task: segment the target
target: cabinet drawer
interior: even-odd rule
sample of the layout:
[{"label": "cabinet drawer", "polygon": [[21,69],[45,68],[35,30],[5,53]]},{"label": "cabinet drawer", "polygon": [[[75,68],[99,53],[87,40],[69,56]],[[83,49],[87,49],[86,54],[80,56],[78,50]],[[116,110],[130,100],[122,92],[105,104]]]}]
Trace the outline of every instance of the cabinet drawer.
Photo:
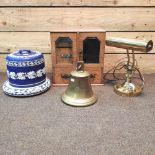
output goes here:
[{"label": "cabinet drawer", "polygon": [[[69,80],[69,79],[68,75],[69,76],[71,72],[72,71],[75,69],[73,65],[73,67],[69,66],[71,67],[55,67],[53,71],[53,84],[68,84]],[[85,70],[89,72],[91,74],[90,76],[91,78],[90,77],[91,81],[91,84],[101,84],[103,83],[102,68],[100,67],[85,67]]]},{"label": "cabinet drawer", "polygon": [[67,78],[68,74],[69,76],[72,70],[73,72],[74,68],[75,67],[70,67],[72,66],[68,67],[55,67],[53,70],[53,84],[68,84],[69,80],[69,78]]},{"label": "cabinet drawer", "polygon": [[102,67],[85,67],[85,70],[89,72],[91,76],[90,75],[91,79],[91,84],[102,84],[103,82],[103,78],[102,74],[103,76],[103,71]]}]

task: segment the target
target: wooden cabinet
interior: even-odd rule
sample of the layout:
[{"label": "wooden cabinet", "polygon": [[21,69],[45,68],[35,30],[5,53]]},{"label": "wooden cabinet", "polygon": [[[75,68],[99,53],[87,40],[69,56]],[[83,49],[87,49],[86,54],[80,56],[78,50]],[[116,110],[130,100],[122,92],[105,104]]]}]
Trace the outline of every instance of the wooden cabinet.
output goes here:
[{"label": "wooden cabinet", "polygon": [[69,75],[71,71],[75,70],[75,67],[78,60],[84,61],[85,65],[85,70],[89,71],[91,75],[91,83],[94,84],[102,84],[103,82],[103,73],[104,61],[105,41],[105,31],[101,30],[101,31],[97,30],[89,31],[84,30],[82,31],[59,31],[51,32],[51,42],[52,54],[53,74],[53,84],[67,84],[68,82]]}]

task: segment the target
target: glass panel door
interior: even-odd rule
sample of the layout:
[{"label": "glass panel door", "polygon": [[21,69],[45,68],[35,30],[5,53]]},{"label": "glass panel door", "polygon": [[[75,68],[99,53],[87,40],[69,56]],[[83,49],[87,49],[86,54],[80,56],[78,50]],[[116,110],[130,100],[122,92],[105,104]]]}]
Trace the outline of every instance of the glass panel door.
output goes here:
[{"label": "glass panel door", "polygon": [[96,38],[98,37],[88,37],[84,40],[83,41],[83,61],[86,63],[99,63],[100,49],[100,41]]},{"label": "glass panel door", "polygon": [[55,46],[56,44],[56,61],[57,65],[59,63],[71,63],[73,62],[72,58],[73,54],[73,48],[72,50],[73,45],[72,44],[72,40],[68,37],[59,37],[56,41]]}]

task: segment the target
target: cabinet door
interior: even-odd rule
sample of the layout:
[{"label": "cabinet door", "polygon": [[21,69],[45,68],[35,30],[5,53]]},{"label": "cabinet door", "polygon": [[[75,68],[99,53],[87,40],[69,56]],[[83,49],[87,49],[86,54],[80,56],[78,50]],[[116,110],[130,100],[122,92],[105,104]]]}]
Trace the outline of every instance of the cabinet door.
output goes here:
[{"label": "cabinet door", "polygon": [[52,57],[53,65],[58,65],[73,64],[76,58],[75,57],[77,50],[76,33],[72,33],[68,32],[69,33],[51,33],[51,39],[52,53]]},{"label": "cabinet door", "polygon": [[99,32],[94,33],[96,32],[82,33],[84,32],[80,33],[79,38],[80,42],[79,55],[79,60],[84,61],[84,63],[89,64],[103,64],[104,53],[105,45],[105,33]]}]

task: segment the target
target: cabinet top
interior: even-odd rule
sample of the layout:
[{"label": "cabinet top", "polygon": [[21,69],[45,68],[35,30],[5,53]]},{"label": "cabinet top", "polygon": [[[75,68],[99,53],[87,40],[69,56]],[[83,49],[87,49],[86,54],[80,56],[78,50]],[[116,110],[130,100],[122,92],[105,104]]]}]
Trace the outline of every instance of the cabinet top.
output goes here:
[{"label": "cabinet top", "polygon": [[56,29],[52,31],[51,30],[51,34],[53,32],[78,32],[76,33],[81,32],[105,32],[103,33],[107,32],[103,29],[99,28],[95,28],[89,29],[91,28],[85,29],[87,28],[83,28],[79,29],[81,28],[77,29],[66,29],[62,28],[60,29]]}]

